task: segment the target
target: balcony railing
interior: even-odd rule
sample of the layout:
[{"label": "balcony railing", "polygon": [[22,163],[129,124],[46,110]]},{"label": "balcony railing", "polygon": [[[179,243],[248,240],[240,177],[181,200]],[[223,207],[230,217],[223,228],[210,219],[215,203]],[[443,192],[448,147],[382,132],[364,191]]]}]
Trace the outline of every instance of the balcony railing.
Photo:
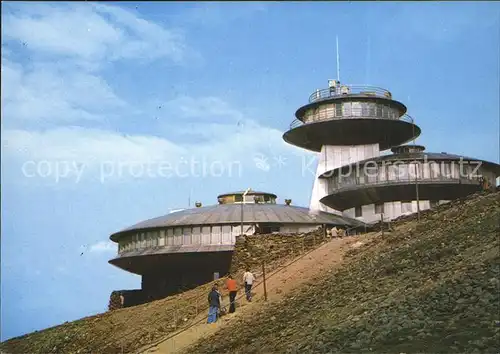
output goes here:
[{"label": "balcony railing", "polygon": [[[415,177],[407,177],[403,178],[399,177],[394,179],[381,179],[378,177],[357,177],[351,180],[347,183],[334,183],[330,182],[328,189],[328,194],[334,194],[360,188],[361,187],[368,187],[366,188],[382,185],[395,185],[402,184],[415,185],[416,181]],[[479,185],[481,183],[479,177],[454,177],[450,176],[450,177],[441,176],[439,177],[431,177],[427,178],[419,177],[417,180],[417,184],[441,183],[468,184],[466,185],[475,184]]]},{"label": "balcony railing", "polygon": [[348,119],[378,119],[401,120],[410,123],[414,124],[414,118],[407,114],[399,117],[388,117],[373,115],[369,114],[372,112],[367,112],[361,108],[359,111],[356,109],[351,109],[347,115],[342,113],[342,116],[330,116],[319,119],[304,122],[296,118],[291,122],[290,126],[290,130],[296,128],[305,124],[311,124],[320,122],[324,121]]},{"label": "balcony railing", "polygon": [[341,85],[334,88],[319,89],[312,93],[309,98],[310,103],[320,100],[341,96],[348,95],[360,95],[373,96],[387,98],[392,99],[392,94],[388,90],[378,87],[362,85]]}]

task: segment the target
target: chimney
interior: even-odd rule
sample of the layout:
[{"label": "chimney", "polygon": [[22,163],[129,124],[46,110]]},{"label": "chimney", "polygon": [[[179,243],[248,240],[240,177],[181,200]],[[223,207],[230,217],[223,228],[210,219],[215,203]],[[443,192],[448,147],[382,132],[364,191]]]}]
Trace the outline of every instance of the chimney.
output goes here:
[{"label": "chimney", "polygon": [[202,203],[201,202],[197,202],[196,201],[195,206],[198,208],[202,206]]},{"label": "chimney", "polygon": [[285,199],[286,206],[287,204],[289,206],[291,204],[292,200],[290,199]]}]

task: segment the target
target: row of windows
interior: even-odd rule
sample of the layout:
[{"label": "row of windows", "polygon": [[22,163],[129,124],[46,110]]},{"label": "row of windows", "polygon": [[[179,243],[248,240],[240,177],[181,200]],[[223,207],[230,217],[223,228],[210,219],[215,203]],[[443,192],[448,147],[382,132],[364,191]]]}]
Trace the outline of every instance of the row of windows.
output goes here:
[{"label": "row of windows", "polygon": [[[269,195],[246,195],[244,199],[245,199],[245,203],[257,203],[276,204],[276,198],[272,197]],[[231,195],[218,198],[219,204],[239,203],[243,202],[243,195],[241,194],[234,194],[236,195]]]},{"label": "row of windows", "polygon": [[308,109],[304,114],[303,120],[306,122],[320,121],[337,117],[373,117],[389,119],[398,119],[400,116],[399,111],[395,108],[387,105],[368,102],[346,102],[342,103],[336,103],[324,104],[314,108]]},{"label": "row of windows", "polygon": [[357,171],[355,166],[351,171],[345,171],[341,174],[335,175],[329,179],[329,190],[333,191],[346,186],[366,184],[389,181],[409,181],[418,178],[419,180],[434,179],[477,179],[479,175],[487,173],[480,168],[476,172],[476,167],[471,165],[464,165],[460,166],[458,163],[448,162],[436,163],[438,162],[431,162],[427,163],[414,163],[395,165],[384,165],[360,167]]},{"label": "row of windows", "polygon": [[[156,247],[183,245],[207,245],[230,244],[234,241],[235,236],[241,234],[241,227],[228,225],[220,226],[179,227],[143,232],[139,232],[135,234],[124,236],[119,242],[118,249],[119,253],[134,250]],[[244,231],[246,226],[244,224]]]},{"label": "row of windows", "polygon": [[[412,201],[401,201],[401,213],[409,213],[413,212],[412,205]],[[375,210],[375,214],[381,214],[385,213],[384,203],[376,203],[374,206]],[[358,206],[354,208],[354,213],[355,217],[362,217],[363,213],[362,212],[362,206]],[[430,200],[430,207],[433,208],[440,204],[438,200]]]}]

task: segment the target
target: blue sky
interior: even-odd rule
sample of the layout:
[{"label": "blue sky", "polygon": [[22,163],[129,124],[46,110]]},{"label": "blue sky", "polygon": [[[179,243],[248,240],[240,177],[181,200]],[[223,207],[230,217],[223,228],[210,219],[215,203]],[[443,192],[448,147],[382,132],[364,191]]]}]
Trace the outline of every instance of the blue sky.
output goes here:
[{"label": "blue sky", "polygon": [[[143,3],[2,3],[2,159],[1,340],[105,310],[112,290],[140,288],[140,279],[106,263],[117,251],[108,240],[109,234],[140,221],[198,202],[213,204],[218,193],[250,187],[276,193],[280,199],[291,198],[294,204],[308,205],[316,160],[314,155],[283,143],[281,136],[294,118],[294,112],[316,88],[326,88],[328,79],[336,77],[335,35],[339,35],[341,82],[389,88],[395,98],[405,103],[423,131],[417,142],[426,146],[428,151],[456,153],[499,162],[499,3],[434,2],[430,3]],[[166,163],[166,173],[157,171],[160,163]],[[139,170],[148,162],[149,172]]]}]

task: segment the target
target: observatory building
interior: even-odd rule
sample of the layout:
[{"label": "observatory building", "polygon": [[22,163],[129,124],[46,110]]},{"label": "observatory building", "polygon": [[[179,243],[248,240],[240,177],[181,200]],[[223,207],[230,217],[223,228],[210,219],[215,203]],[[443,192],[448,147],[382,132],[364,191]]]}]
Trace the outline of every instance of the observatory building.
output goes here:
[{"label": "observatory building", "polygon": [[295,119],[283,137],[285,141],[296,146],[319,153],[319,159],[309,208],[291,206],[291,200],[285,200],[286,204],[276,204],[276,194],[248,190],[218,195],[218,204],[203,207],[199,202],[195,208],[182,210],[142,222],[111,235],[110,239],[118,244],[118,256],[108,262],[122,269],[142,276],[142,286],[135,304],[158,298],[211,281],[218,275],[223,276],[229,271],[237,235],[309,232],[321,226],[355,229],[380,220],[388,221],[403,215],[431,208],[437,205],[472,193],[488,186],[495,187],[500,168],[496,163],[445,153],[426,153],[424,147],[414,143],[421,132],[404,104],[394,99],[388,90],[375,87],[346,85],[331,79],[328,88],[313,92],[308,103],[297,110]]},{"label": "observatory building", "polygon": [[[344,85],[335,80],[330,80],[328,89],[317,90],[310,95],[308,103],[297,110],[296,117],[283,137],[285,141],[296,146],[320,153],[309,209],[325,211],[355,218],[368,223],[378,221],[382,218],[386,221],[473,193],[486,186],[494,187],[500,172],[499,164],[472,158],[444,153],[425,153],[425,148],[414,143],[421,131],[412,117],[408,115],[406,106],[393,98],[389,91],[378,87]],[[380,153],[390,149],[393,154]],[[413,145],[403,145],[412,140]]]},{"label": "observatory building", "polygon": [[118,256],[108,262],[122,269],[143,276],[141,289],[148,299],[160,298],[177,291],[190,288],[211,281],[218,274],[223,277],[230,269],[232,254],[237,236],[279,232],[280,234],[310,232],[322,226],[349,229],[364,226],[363,222],[343,216],[291,205],[291,200],[287,199],[284,204],[276,204],[276,194],[247,190],[247,191],[222,194],[218,196],[218,204],[203,207],[199,202],[195,208],[178,211],[142,222],[111,235],[110,239],[118,244]]}]

